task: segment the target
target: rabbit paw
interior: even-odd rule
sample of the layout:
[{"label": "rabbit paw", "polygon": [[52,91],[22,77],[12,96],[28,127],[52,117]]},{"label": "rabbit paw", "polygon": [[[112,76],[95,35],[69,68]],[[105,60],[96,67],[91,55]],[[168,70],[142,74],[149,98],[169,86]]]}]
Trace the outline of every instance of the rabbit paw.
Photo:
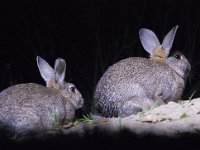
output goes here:
[{"label": "rabbit paw", "polygon": [[120,108],[118,116],[125,117],[130,115],[135,114],[143,110],[141,107],[132,100],[127,100],[129,101],[124,101],[124,102],[121,108]]}]

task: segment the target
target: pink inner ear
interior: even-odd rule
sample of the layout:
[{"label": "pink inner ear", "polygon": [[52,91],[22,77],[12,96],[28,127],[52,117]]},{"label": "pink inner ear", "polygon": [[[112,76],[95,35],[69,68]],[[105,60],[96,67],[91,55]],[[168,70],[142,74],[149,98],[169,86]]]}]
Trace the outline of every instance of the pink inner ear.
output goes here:
[{"label": "pink inner ear", "polygon": [[173,27],[167,34],[164,38],[162,44],[163,48],[166,52],[167,55],[169,55],[171,48],[172,47],[176,32],[178,28],[178,25],[177,25]]},{"label": "pink inner ear", "polygon": [[154,32],[148,29],[142,28],[144,29],[140,29],[139,34],[140,40],[145,50],[150,54],[152,54],[152,51],[156,48],[160,46],[160,43],[157,37]]}]

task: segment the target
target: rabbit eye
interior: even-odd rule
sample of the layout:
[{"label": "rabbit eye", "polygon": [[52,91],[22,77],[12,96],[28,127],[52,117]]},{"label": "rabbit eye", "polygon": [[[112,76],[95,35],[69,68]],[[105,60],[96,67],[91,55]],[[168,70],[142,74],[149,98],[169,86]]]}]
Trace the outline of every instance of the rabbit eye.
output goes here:
[{"label": "rabbit eye", "polygon": [[73,87],[70,87],[70,92],[76,93],[75,92],[75,87],[71,86]]},{"label": "rabbit eye", "polygon": [[181,56],[177,54],[174,56],[174,57],[179,60],[181,59]]}]

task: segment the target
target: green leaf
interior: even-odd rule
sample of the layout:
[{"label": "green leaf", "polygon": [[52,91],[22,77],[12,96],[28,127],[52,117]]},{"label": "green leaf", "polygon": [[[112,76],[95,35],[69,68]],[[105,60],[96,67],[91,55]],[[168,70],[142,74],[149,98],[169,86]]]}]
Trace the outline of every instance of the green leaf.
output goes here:
[{"label": "green leaf", "polygon": [[190,102],[192,100],[194,95],[197,91],[195,91],[190,95],[189,100]]},{"label": "green leaf", "polygon": [[180,116],[180,120],[181,119],[188,117],[189,116],[185,113],[184,113]]}]

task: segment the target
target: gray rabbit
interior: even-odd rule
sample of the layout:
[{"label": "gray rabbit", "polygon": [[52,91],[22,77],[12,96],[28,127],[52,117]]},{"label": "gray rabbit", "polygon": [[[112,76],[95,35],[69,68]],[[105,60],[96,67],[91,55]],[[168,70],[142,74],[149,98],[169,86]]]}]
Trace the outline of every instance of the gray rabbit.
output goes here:
[{"label": "gray rabbit", "polygon": [[140,29],[139,34],[140,39],[142,44],[144,48],[150,55],[150,59],[138,57],[133,57],[122,60],[109,67],[108,69],[101,78],[97,85],[94,95],[94,103],[96,111],[106,117],[115,117],[119,116],[123,117],[131,115],[143,110],[149,109],[154,103],[159,101],[166,103],[170,101],[176,101],[180,100],[182,95],[185,84],[185,77],[189,74],[191,67],[188,61],[184,55],[179,52],[169,55],[174,39],[178,26],[174,26],[164,38],[164,39],[161,45],[157,37],[153,31],[144,28]]},{"label": "gray rabbit", "polygon": [[80,92],[77,89],[74,84],[65,82],[64,80],[65,76],[66,66],[65,60],[60,58],[56,59],[54,69],[48,64],[45,60],[38,56],[36,59],[39,70],[42,77],[46,83],[46,87],[34,83],[20,84],[12,86],[6,89],[0,93],[0,125],[6,128],[15,133],[20,134],[24,134],[30,132],[37,132],[58,126],[73,120],[75,114],[75,110],[82,107],[84,102]]}]

